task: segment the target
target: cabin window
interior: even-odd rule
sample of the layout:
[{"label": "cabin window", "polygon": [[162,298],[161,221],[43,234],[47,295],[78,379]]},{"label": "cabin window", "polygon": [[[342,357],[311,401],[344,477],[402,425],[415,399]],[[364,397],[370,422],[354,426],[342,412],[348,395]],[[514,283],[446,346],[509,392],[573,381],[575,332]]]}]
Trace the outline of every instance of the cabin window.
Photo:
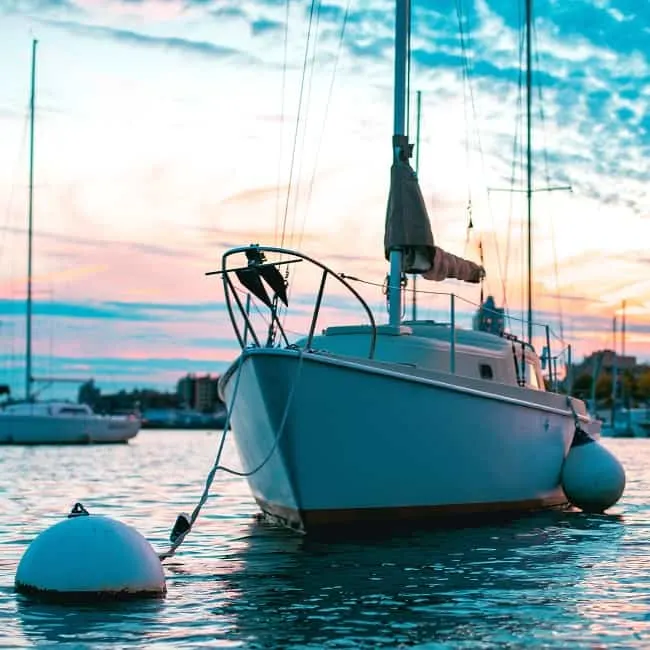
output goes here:
[{"label": "cabin window", "polygon": [[492,367],[488,364],[479,364],[480,377],[483,379],[489,379],[487,380],[493,379],[493,372]]}]

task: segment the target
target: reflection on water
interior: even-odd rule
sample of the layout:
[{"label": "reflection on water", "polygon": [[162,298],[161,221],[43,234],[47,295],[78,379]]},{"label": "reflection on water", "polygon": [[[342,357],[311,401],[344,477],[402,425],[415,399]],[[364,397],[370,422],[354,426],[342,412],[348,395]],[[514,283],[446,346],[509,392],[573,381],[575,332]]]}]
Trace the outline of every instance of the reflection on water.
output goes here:
[{"label": "reflection on water", "polygon": [[140,642],[144,646],[152,636],[151,632],[164,605],[158,601],[151,601],[140,603],[130,603],[108,604],[101,607],[67,607],[30,602],[22,597],[17,597],[17,612],[21,627],[26,638],[36,643],[46,641],[50,643],[80,640],[88,644],[100,643],[114,646]]},{"label": "reflection on water", "polygon": [[613,440],[606,443],[624,460],[629,478],[626,496],[613,515],[585,515],[578,513],[545,513],[494,525],[404,533],[344,541],[315,541],[257,523],[245,482],[220,476],[198,525],[175,558],[167,564],[168,596],[164,602],[122,603],[111,607],[78,608],[32,604],[15,596],[11,587],[18,559],[32,536],[63,515],[76,499],[90,508],[134,525],[161,549],[177,512],[194,506],[213,456],[216,437],[200,432],[145,432],[128,446],[109,448],[7,450],[0,462],[0,493],[9,507],[1,516],[0,539],[0,646],[63,645],[102,647],[244,647],[248,648],[397,647],[465,648],[512,647],[645,647],[650,608],[648,501],[650,497],[650,473],[641,462],[650,440]]},{"label": "reflection on water", "polygon": [[234,571],[221,578],[237,596],[229,601],[223,614],[237,620],[237,627],[246,637],[257,639],[261,646],[314,644],[322,646],[342,637],[360,645],[418,644],[433,641],[467,641],[472,648],[479,643],[509,643],[528,636],[542,643],[553,639],[558,618],[576,618],[576,600],[568,595],[580,591],[580,583],[589,567],[588,548],[599,535],[615,545],[625,529],[617,518],[553,513],[513,522],[507,527],[486,527],[430,532],[384,540],[349,543],[317,543],[253,529]]}]

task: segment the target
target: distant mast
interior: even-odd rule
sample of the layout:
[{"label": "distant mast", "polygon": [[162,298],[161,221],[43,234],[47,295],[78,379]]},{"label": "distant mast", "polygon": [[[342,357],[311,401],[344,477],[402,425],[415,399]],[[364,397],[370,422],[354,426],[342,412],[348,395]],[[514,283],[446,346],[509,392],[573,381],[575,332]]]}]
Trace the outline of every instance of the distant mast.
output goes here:
[{"label": "distant mast", "polygon": [[33,39],[32,46],[31,85],[30,108],[30,135],[29,168],[28,223],[28,248],[27,271],[26,318],[26,365],[25,388],[25,397],[27,401],[31,401],[32,369],[32,263],[33,241],[33,201],[34,167],[33,163],[34,157],[34,137],[35,103],[36,57],[37,40]]}]

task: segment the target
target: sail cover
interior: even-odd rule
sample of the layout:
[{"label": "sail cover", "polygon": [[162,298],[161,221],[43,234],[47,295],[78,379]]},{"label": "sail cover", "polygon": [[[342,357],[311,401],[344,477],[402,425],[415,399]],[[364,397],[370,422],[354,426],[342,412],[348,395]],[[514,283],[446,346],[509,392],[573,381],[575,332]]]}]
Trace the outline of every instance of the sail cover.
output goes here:
[{"label": "sail cover", "polygon": [[[391,166],[391,182],[388,202],[384,243],[386,259],[388,259],[391,250],[401,249],[403,253],[403,272],[421,274],[425,279],[439,281],[451,278],[477,284],[485,275],[483,267],[475,263],[447,252],[435,245],[426,208],[416,174],[402,154]],[[401,136],[399,144],[402,152],[410,150],[405,137]]]}]

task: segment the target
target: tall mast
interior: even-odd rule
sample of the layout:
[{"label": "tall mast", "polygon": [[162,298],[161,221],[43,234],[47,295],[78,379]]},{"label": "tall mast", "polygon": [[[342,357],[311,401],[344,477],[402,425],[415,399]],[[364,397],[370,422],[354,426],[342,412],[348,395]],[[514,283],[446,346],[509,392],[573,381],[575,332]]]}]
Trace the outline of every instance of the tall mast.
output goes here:
[{"label": "tall mast", "polygon": [[[408,42],[408,36],[410,16],[410,0],[396,0],[395,23],[395,64],[394,87],[394,120],[393,157],[396,162],[402,154],[400,147],[396,143],[398,139],[394,136],[406,136],[406,109]],[[390,263],[389,286],[389,325],[396,327],[400,326],[401,316],[401,303],[402,251],[398,249],[391,249],[389,257]],[[408,156],[408,151],[403,153]]]},{"label": "tall mast", "polygon": [[30,108],[30,140],[29,163],[29,189],[28,212],[28,251],[27,274],[26,319],[26,362],[25,395],[27,401],[31,400],[32,368],[32,270],[33,228],[33,190],[34,168],[33,164],[34,154],[34,135],[35,101],[36,57],[37,40],[33,39],[32,46],[31,85]]},{"label": "tall mast", "polygon": [[[415,167],[415,172],[419,177],[420,142],[421,110],[421,92],[419,89],[416,94],[416,108],[417,112],[416,129]],[[413,321],[417,320],[417,293],[416,286],[417,274],[413,274],[413,290],[412,313],[412,319]]]},{"label": "tall mast", "polygon": [[527,187],[526,191],[527,201],[527,276],[528,342],[532,345],[533,310],[532,305],[532,170],[532,54],[532,39],[531,34],[533,5],[533,0],[526,0],[526,104],[527,126]]}]

